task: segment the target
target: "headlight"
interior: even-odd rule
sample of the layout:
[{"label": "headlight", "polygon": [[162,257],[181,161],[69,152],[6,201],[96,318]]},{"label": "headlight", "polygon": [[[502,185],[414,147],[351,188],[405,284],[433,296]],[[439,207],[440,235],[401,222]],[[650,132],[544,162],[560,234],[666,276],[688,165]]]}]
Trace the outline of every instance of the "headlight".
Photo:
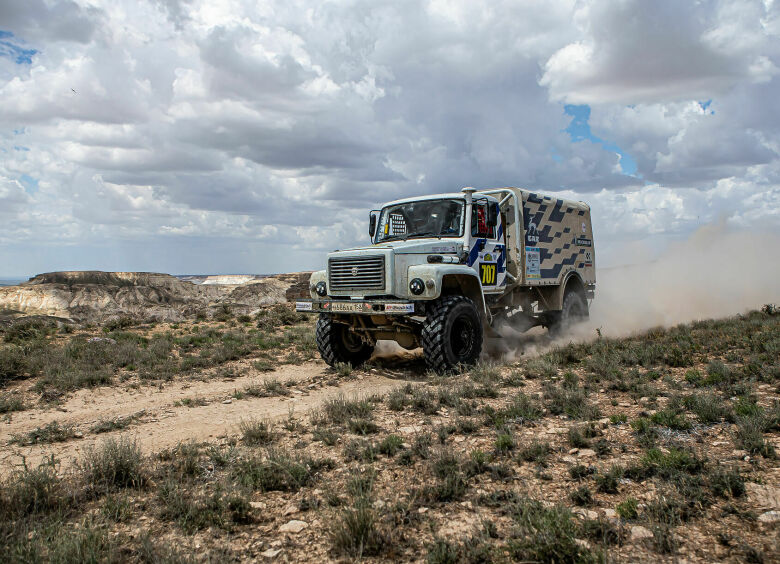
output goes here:
[{"label": "headlight", "polygon": [[327,286],[325,282],[326,281],[321,281],[317,283],[315,287],[315,291],[319,296],[324,297],[327,295]]},{"label": "headlight", "polygon": [[423,281],[419,278],[415,278],[410,281],[409,288],[413,295],[418,295],[422,294],[425,290],[425,285]]}]

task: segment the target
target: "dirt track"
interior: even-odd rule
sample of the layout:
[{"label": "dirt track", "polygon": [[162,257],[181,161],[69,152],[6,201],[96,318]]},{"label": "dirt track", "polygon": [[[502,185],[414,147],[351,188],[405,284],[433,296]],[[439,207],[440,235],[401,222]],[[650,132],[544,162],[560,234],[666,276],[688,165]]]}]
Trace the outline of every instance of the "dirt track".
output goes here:
[{"label": "dirt track", "polygon": [[[54,454],[61,464],[61,470],[67,470],[85,449],[109,437],[125,434],[136,439],[144,452],[151,453],[189,441],[202,441],[235,434],[241,420],[251,418],[281,420],[291,416],[300,417],[340,394],[352,396],[385,392],[424,372],[417,366],[414,371],[405,369],[405,365],[422,364],[417,354],[401,352],[375,359],[378,367],[356,372],[346,378],[337,378],[322,361],[310,361],[300,365],[285,365],[273,372],[260,373],[252,368],[249,361],[240,361],[230,364],[233,373],[242,375],[236,378],[175,380],[162,386],[143,385],[135,389],[116,385],[78,391],[57,407],[30,409],[16,414],[0,423],[0,475],[6,475],[27,460],[28,464],[36,464],[49,454]],[[59,443],[24,446],[9,444],[13,436],[25,434],[53,422],[73,426],[83,436]],[[232,398],[233,393],[253,384],[260,384],[269,377],[287,385],[289,396]],[[136,415],[140,415],[126,430],[97,434],[89,430],[99,421]],[[175,403],[194,398],[208,403],[189,407]]]}]

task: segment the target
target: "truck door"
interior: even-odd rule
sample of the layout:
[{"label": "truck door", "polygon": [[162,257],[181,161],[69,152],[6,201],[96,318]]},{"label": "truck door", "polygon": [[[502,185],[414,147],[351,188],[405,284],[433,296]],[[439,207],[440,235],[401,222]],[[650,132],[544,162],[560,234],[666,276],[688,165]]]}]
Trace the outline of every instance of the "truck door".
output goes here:
[{"label": "truck door", "polygon": [[[468,264],[476,270],[482,284],[484,292],[501,292],[506,282],[506,250],[503,225],[497,202],[486,199],[474,199],[472,206],[471,229],[471,247],[468,260]],[[488,220],[490,207],[492,207],[496,217],[496,224],[492,226]]]}]

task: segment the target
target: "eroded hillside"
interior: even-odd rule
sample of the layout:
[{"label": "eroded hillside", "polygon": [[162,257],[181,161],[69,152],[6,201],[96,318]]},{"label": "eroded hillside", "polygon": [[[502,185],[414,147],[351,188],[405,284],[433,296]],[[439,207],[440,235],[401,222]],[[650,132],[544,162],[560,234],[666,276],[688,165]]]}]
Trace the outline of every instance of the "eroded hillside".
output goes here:
[{"label": "eroded hillside", "polygon": [[286,301],[288,291],[298,292],[308,279],[308,273],[285,274],[250,280],[241,284],[194,284],[167,274],[131,272],[74,271],[39,274],[21,285],[0,288],[0,319],[35,315],[79,322],[98,323],[124,316],[137,320],[178,321],[188,319],[212,317],[215,312],[229,310],[238,314],[253,314],[260,306]]}]

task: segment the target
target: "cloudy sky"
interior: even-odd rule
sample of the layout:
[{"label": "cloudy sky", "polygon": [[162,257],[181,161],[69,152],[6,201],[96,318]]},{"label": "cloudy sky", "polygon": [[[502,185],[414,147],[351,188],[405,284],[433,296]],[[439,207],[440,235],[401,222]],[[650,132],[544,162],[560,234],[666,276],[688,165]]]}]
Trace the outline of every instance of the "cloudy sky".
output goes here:
[{"label": "cloudy sky", "polygon": [[579,0],[457,1],[374,0],[329,2],[224,0],[3,0],[0,4],[0,278],[64,269],[149,270],[176,273],[276,272],[320,268],[327,250],[366,242],[367,210],[398,197],[478,187],[515,185],[562,194],[591,203],[600,265],[621,264],[686,237],[702,225],[720,221],[731,228],[780,230],[780,1]]}]

